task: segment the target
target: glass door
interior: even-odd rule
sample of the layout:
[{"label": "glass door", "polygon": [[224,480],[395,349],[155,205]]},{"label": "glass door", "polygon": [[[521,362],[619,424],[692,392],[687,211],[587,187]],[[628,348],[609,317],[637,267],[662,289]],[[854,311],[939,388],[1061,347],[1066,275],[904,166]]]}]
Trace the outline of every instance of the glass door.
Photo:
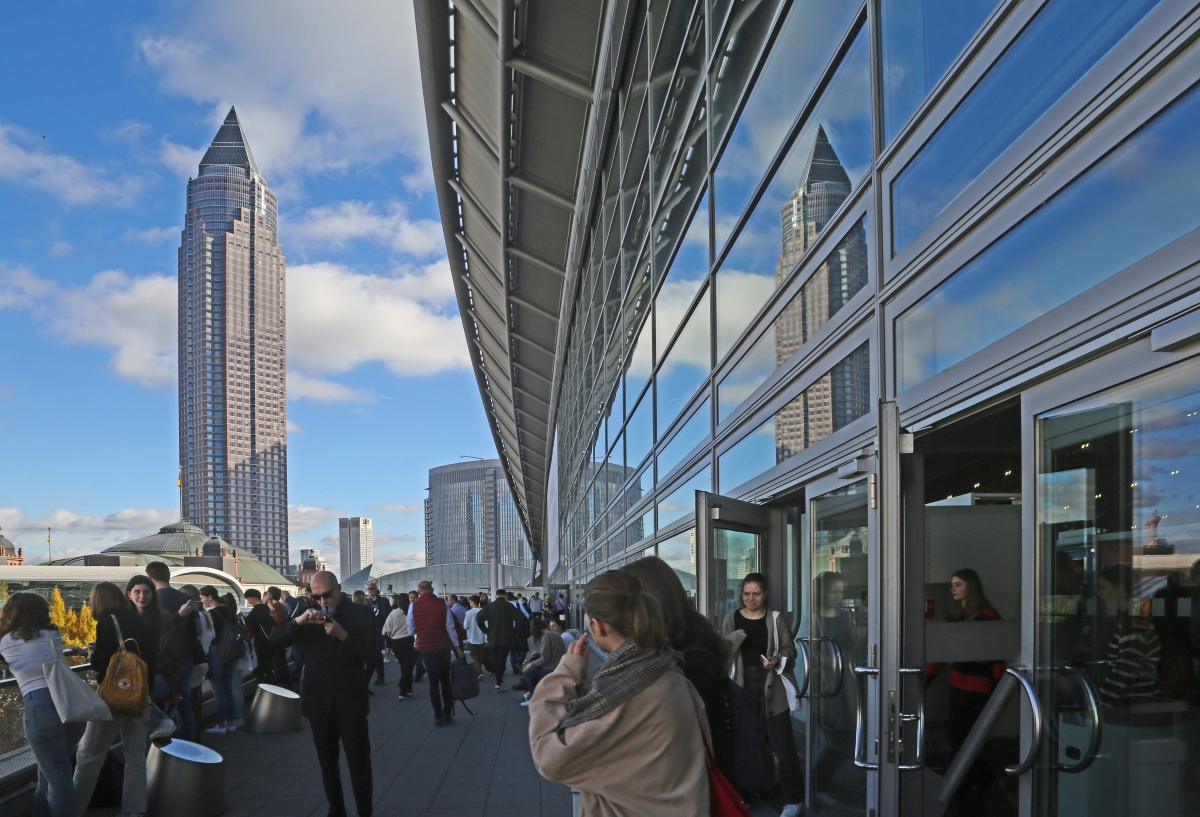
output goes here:
[{"label": "glass door", "polygon": [[869,706],[869,678],[855,670],[872,664],[869,646],[869,488],[867,479],[820,493],[809,501],[810,531],[809,540],[812,578],[811,613],[807,630],[811,671],[808,690],[810,810],[831,815],[866,815],[869,755],[874,755]]},{"label": "glass door", "polygon": [[698,583],[701,587],[700,608],[719,629],[727,614],[740,607],[742,578],[751,573],[760,572],[760,562],[769,527],[769,513],[767,507],[697,490],[697,538],[703,549],[703,558],[696,560],[703,568]]},{"label": "glass door", "polygon": [[1035,684],[1043,716],[1044,736],[1035,775],[1034,804],[1036,813],[1061,817],[1136,815],[1175,817],[1200,814],[1200,510],[1200,361],[1190,359],[1036,416],[1038,577]]}]

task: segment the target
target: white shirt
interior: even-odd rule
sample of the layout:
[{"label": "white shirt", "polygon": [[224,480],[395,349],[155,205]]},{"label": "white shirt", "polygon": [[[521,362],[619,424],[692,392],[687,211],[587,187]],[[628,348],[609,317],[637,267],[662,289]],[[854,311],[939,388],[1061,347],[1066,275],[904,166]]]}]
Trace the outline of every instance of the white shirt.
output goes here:
[{"label": "white shirt", "polygon": [[27,642],[23,640],[14,632],[7,633],[0,641],[0,654],[15,677],[21,694],[26,695],[33,691],[47,687],[42,665],[52,660],[61,660],[62,646],[60,632],[41,629],[35,638]]},{"label": "white shirt", "polygon": [[464,624],[466,630],[468,643],[475,645],[481,645],[486,643],[486,636],[476,621],[481,608],[472,608],[467,611]]},{"label": "white shirt", "polygon": [[407,616],[406,612],[396,608],[390,613],[385,621],[383,632],[392,640],[397,640],[404,638],[412,637],[413,633],[408,629]]},{"label": "white shirt", "polygon": [[541,599],[535,596],[535,597],[529,600],[529,606],[533,613],[540,613],[543,608],[543,603]]}]

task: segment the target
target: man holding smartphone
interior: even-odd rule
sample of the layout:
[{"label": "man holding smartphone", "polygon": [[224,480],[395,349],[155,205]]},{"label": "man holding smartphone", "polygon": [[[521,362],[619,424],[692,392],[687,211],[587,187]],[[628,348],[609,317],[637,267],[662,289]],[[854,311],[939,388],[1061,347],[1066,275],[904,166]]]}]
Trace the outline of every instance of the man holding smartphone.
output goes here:
[{"label": "man holding smartphone", "polygon": [[332,817],[346,817],[339,767],[339,742],[346,752],[358,817],[370,817],[372,812],[373,786],[367,716],[369,708],[367,667],[374,661],[378,632],[371,609],[343,598],[337,579],[332,572],[320,571],[313,576],[310,583],[312,601],[320,607],[311,607],[283,623],[273,631],[269,640],[279,648],[294,644],[302,646],[305,664],[300,693],[302,714],[309,719]]}]

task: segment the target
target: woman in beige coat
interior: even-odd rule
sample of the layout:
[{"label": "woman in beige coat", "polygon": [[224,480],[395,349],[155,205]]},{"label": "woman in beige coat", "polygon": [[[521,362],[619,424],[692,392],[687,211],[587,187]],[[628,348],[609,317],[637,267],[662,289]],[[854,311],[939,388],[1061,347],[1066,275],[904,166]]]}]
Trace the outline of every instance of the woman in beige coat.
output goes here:
[{"label": "woman in beige coat", "polygon": [[[621,571],[608,571],[589,582],[584,601],[589,631],[572,644],[555,671],[539,682],[530,704],[530,738],[535,766],[545,778],[581,789],[580,814],[584,817],[631,817],[650,814],[656,817],[709,817],[710,803],[705,744],[710,739],[702,701],[684,677],[675,656],[667,649],[665,629],[657,601],[644,592],[637,578]],[[590,683],[586,683],[589,638],[608,656]]]}]

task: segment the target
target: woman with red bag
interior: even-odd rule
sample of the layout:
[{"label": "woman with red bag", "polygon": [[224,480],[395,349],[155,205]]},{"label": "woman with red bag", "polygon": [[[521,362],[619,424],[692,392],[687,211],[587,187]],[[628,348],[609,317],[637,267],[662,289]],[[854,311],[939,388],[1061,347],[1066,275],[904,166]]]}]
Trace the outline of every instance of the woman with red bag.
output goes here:
[{"label": "woman with red bag", "polygon": [[[666,631],[658,601],[644,591],[638,578],[622,571],[609,571],[591,580],[585,591],[588,632],[573,643],[554,671],[539,682],[530,704],[530,738],[535,766],[545,778],[579,788],[581,817],[652,815],[656,817],[707,817],[711,814],[709,762],[706,749],[710,741],[702,700],[681,672],[677,655],[668,649]],[[587,680],[589,638],[607,657],[589,684]]]}]

